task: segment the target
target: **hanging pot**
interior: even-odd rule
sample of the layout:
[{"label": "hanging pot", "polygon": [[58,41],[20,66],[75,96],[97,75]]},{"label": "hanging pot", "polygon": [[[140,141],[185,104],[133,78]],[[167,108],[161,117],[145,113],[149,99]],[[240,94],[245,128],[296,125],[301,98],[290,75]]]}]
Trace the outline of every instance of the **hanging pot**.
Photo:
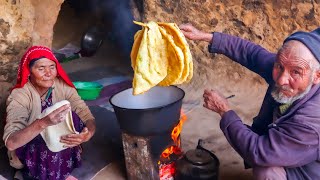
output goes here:
[{"label": "hanging pot", "polygon": [[95,54],[95,53],[99,48],[101,45],[103,41],[104,36],[104,32],[101,27],[97,26],[92,26],[86,31],[81,40],[81,46],[80,55],[84,57],[89,57]]},{"label": "hanging pot", "polygon": [[220,163],[218,159],[213,153],[206,149],[201,146],[202,141],[201,138],[198,142],[196,149],[187,151],[179,160],[177,160],[176,166],[176,170],[175,179],[178,180],[218,180],[219,174],[219,167]]},{"label": "hanging pot", "polygon": [[77,51],[67,55],[59,52],[54,52],[55,57],[57,58],[60,63],[64,63],[70,61],[81,58],[82,57],[90,57],[94,55],[100,47],[102,44],[104,37],[105,32],[103,31],[102,27],[96,26],[92,26],[84,33],[81,39],[81,45],[80,50]]}]

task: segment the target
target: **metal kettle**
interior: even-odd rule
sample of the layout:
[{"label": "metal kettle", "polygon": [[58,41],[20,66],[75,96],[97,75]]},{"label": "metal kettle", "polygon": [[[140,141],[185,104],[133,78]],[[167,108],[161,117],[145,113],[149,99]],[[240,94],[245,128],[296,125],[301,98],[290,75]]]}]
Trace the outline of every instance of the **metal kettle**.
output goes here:
[{"label": "metal kettle", "polygon": [[177,160],[176,164],[176,168],[175,179],[178,180],[218,180],[219,174],[219,167],[220,163],[218,159],[213,153],[206,149],[201,146],[203,140],[199,139],[196,149],[187,151],[181,158]]}]

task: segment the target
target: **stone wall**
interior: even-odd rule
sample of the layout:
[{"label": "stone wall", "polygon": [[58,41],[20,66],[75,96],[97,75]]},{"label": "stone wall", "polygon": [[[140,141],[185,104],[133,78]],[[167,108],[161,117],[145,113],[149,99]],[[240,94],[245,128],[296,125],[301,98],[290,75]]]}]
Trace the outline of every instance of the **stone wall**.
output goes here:
[{"label": "stone wall", "polygon": [[[135,4],[143,8],[135,8],[135,17],[139,20],[146,22],[151,20],[153,21],[174,22],[178,24],[189,23],[202,30],[209,32],[217,31],[239,36],[259,44],[274,53],[280,46],[285,37],[296,30],[313,30],[320,25],[320,1],[290,0],[269,0],[265,1],[249,0],[230,1],[222,0],[134,0]],[[209,54],[207,50],[207,43],[188,41],[193,55],[193,59],[195,64],[194,77],[190,84],[182,86],[188,93],[186,98],[196,99],[201,98],[204,88],[214,88],[222,91],[225,95],[236,94],[235,109],[238,109],[240,114],[245,120],[250,121],[259,109],[266,87],[265,81],[255,74],[251,72],[221,55],[217,55]],[[250,99],[256,99],[253,103]]]},{"label": "stone wall", "polygon": [[56,21],[63,0],[1,0],[0,3],[0,119],[1,121],[0,130],[1,135],[4,119],[5,105],[5,101],[9,93],[9,89],[15,84],[17,68],[21,57],[27,48],[33,45],[43,45],[51,47],[53,32],[53,27]]}]

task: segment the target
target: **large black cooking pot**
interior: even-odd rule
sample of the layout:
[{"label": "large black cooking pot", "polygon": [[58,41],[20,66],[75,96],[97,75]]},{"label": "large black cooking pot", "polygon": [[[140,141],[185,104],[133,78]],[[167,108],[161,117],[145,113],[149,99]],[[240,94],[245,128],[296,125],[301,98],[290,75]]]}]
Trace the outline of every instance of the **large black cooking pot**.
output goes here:
[{"label": "large black cooking pot", "polygon": [[143,94],[139,95],[132,95],[132,88],[122,91],[114,95],[110,98],[110,102],[113,107],[121,129],[127,133],[134,135],[141,136],[151,136],[171,132],[174,126],[178,124],[180,117],[180,112],[182,104],[182,100],[185,94],[183,90],[175,86],[163,87],[157,86],[152,88],[148,91]]}]

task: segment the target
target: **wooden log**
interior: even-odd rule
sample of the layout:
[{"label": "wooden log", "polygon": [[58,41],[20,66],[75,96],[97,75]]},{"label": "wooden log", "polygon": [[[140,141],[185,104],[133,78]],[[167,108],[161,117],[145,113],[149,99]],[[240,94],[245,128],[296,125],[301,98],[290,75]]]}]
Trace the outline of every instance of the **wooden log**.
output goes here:
[{"label": "wooden log", "polygon": [[125,158],[126,169],[127,173],[127,178],[130,180],[159,180],[159,169],[157,163],[152,159],[150,143],[150,138],[146,137],[135,136],[122,132],[122,139]]}]

